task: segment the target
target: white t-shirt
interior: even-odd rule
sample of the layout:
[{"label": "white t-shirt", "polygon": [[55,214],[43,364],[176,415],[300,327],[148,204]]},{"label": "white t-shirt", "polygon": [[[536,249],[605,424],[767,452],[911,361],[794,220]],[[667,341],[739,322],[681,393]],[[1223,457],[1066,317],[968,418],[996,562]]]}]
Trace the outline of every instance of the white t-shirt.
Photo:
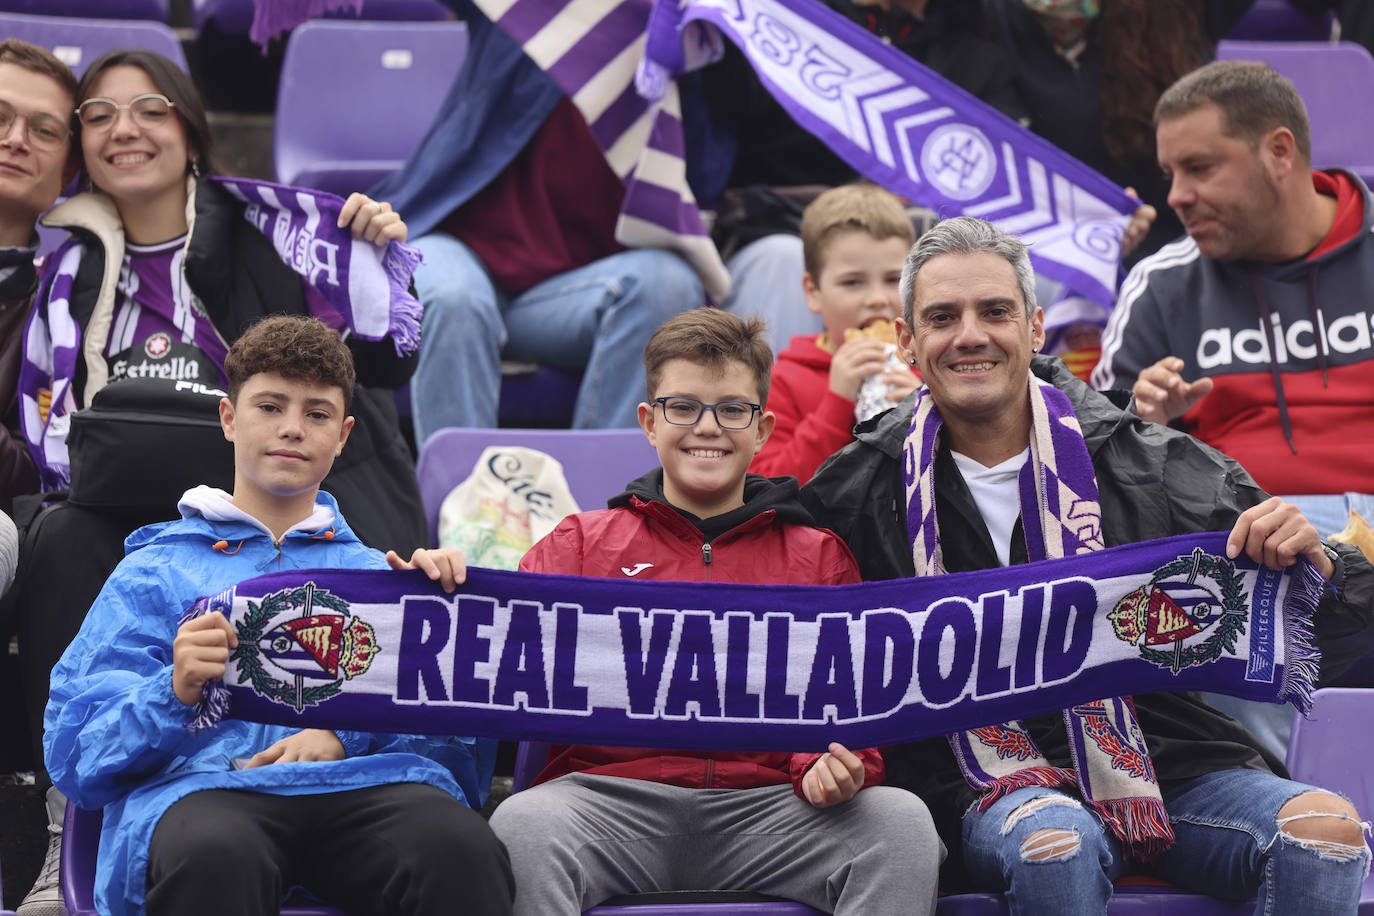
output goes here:
[{"label": "white t-shirt", "polygon": [[984,520],[1001,566],[1007,566],[1010,560],[1011,538],[1016,521],[1021,513],[1018,479],[1021,468],[1029,458],[1030,450],[1028,446],[1023,452],[993,467],[987,467],[976,460],[955,451],[951,453]]}]

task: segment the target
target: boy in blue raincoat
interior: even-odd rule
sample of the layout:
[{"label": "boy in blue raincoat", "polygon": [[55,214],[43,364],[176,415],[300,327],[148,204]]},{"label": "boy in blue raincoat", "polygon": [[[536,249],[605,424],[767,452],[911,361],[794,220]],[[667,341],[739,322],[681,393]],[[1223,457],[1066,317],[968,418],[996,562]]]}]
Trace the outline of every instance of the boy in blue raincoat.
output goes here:
[{"label": "boy in blue raincoat", "polygon": [[354,421],[347,413],[355,376],[349,351],[337,333],[315,319],[278,316],[253,325],[231,348],[226,361],[229,395],[220,401],[221,426],[235,453],[234,493],[203,486],[187,491],[179,505],[182,519],[144,527],[127,538],[127,555],[107,581],[77,637],[52,673],[44,736],[45,760],[56,786],[81,808],[104,808],[95,897],[101,913],[272,913],[293,884],[354,914],[510,913],[514,883],[505,851],[477,813],[490,779],[489,749],[472,740],[288,728],[230,720],[197,733],[187,729],[204,684],[223,675],[237,636],[224,617],[216,613],[177,623],[194,600],[263,573],[292,568],[421,569],[451,592],[466,572],[457,551],[417,551],[409,562],[364,546],[319,484],[344,446]]}]

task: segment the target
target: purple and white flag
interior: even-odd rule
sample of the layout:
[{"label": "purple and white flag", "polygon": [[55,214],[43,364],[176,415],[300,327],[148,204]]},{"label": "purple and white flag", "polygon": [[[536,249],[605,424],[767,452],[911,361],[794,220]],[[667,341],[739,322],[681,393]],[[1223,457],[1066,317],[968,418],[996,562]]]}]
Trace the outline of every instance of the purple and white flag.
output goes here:
[{"label": "purple and white flag", "polygon": [[1199,689],[1305,705],[1316,670],[1310,621],[1325,582],[1304,562],[1281,572],[1225,558],[1225,532],[1166,539],[993,570],[835,587],[772,586],[630,581],[469,569],[468,581],[450,596],[419,573],[307,570],[266,575],[197,601],[187,614],[225,613],[239,636],[223,685],[208,685],[194,728],[227,716],[288,725],[703,749],[818,750],[837,740],[851,747],[877,746],[1020,718],[1123,692]]},{"label": "purple and white flag", "polygon": [[[944,216],[965,215],[982,218],[1029,243],[1036,269],[1107,309],[1115,299],[1124,230],[1138,202],[1103,176],[821,3],[793,0],[657,0],[655,30],[671,30],[670,10],[675,11],[686,47],[700,50],[706,45],[698,25],[709,24],[738,45],[770,91],[795,120],[823,141],[863,176]],[[671,73],[692,64],[665,54],[650,66]],[[649,52],[665,45],[650,34]]]},{"label": "purple and white flag", "polygon": [[[1137,203],[1106,178],[842,16],[808,0],[474,0],[483,13],[515,39],[577,106],[626,190],[616,230],[616,240],[630,247],[660,247],[678,252],[695,268],[709,296],[719,301],[728,293],[730,280],[687,183],[681,111],[674,77],[720,59],[725,38],[734,41],[787,112],[865,177],[944,216],[977,215],[1028,241],[1036,268],[1101,307],[1101,322],[1115,300],[1122,234]],[[291,0],[298,4],[347,0]],[[282,27],[293,24],[273,13]]]},{"label": "purple and white flag", "polygon": [[[628,247],[657,247],[677,252],[695,268],[708,295],[719,301],[728,294],[731,279],[711,239],[686,179],[685,149],[677,85],[667,78],[654,86],[655,95],[648,99],[636,86],[636,75],[645,57],[646,31],[655,0],[476,0],[476,6],[519,44],[577,106],[615,174],[625,183],[626,190],[614,236]],[[689,62],[700,65],[705,59],[695,55]]]}]

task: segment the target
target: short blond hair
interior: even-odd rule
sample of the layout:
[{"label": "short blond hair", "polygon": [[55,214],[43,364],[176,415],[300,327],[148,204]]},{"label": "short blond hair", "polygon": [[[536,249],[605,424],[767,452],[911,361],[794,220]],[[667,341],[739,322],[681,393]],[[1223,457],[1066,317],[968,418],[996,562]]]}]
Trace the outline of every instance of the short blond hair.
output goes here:
[{"label": "short blond hair", "polygon": [[840,186],[826,191],[809,204],[803,212],[801,230],[805,269],[815,282],[823,269],[825,248],[836,234],[849,231],[862,231],[879,241],[894,237],[903,239],[908,246],[914,244],[917,235],[899,197],[874,184],[862,182]]}]

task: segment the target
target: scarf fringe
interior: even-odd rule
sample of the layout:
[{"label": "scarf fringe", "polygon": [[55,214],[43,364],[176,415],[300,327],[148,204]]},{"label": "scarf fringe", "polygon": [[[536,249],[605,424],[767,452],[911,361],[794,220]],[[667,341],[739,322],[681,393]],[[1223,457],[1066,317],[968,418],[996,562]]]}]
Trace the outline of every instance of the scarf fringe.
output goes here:
[{"label": "scarf fringe", "polygon": [[409,292],[412,275],[423,259],[419,249],[403,243],[393,241],[388,244],[382,259],[382,265],[388,278],[391,305],[389,317],[389,330],[398,356],[408,356],[419,348],[423,306]]},{"label": "scarf fringe", "polygon": [[1136,797],[1094,801],[1089,804],[1108,824],[1113,833],[1122,841],[1124,854],[1128,859],[1145,863],[1151,862],[1174,844],[1175,836],[1166,810],[1161,799]]},{"label": "scarf fringe", "polygon": [[[215,726],[228,715],[231,697],[228,689],[221,680],[206,681],[201,690],[201,699],[193,708],[193,717],[185,726],[189,731],[196,732]],[[234,590],[230,589],[213,596],[204,596],[197,599],[177,621],[178,628],[189,621],[214,612],[223,612],[227,620]]]},{"label": "scarf fringe", "polygon": [[1286,700],[1306,716],[1312,708],[1312,693],[1319,675],[1320,653],[1316,645],[1314,630],[1314,620],[1318,604],[1329,584],[1312,563],[1304,559],[1299,561],[1299,569],[1292,571],[1292,582],[1284,603],[1284,643],[1285,647],[1284,672],[1279,694],[1281,700]]},{"label": "scarf fringe", "polygon": [[983,813],[998,800],[1016,790],[1029,787],[1056,788],[1077,785],[1077,779],[1071,771],[1060,767],[1048,766],[1036,766],[1022,769],[1006,776],[1000,777],[987,786],[976,807],[977,813]]},{"label": "scarf fringe", "polygon": [[363,0],[271,0],[271,2],[258,2],[254,4],[255,9],[249,37],[266,52],[269,40],[301,23],[329,11],[344,9],[350,9],[355,15],[361,13]]}]

